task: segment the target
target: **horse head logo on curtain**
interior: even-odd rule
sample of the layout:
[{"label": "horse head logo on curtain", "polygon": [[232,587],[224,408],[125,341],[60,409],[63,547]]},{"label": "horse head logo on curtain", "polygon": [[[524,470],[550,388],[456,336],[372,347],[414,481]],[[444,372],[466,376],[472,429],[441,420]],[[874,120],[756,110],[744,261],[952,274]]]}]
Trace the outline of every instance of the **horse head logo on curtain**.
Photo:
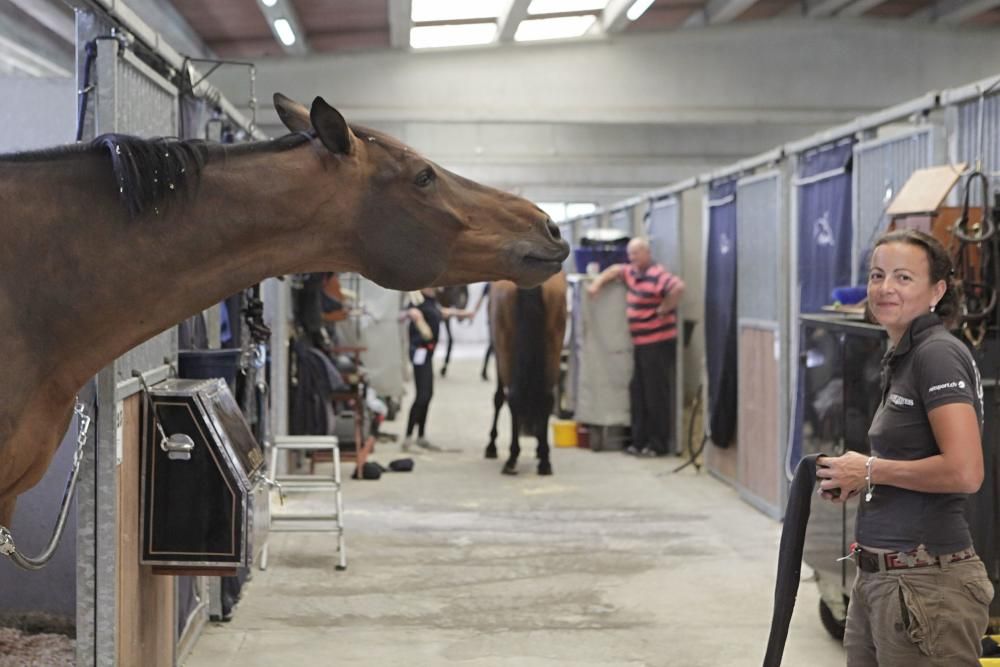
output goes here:
[{"label": "horse head logo on curtain", "polygon": [[830,221],[830,211],[826,210],[822,214],[814,223],[813,235],[814,241],[817,246],[835,246],[836,242]]}]

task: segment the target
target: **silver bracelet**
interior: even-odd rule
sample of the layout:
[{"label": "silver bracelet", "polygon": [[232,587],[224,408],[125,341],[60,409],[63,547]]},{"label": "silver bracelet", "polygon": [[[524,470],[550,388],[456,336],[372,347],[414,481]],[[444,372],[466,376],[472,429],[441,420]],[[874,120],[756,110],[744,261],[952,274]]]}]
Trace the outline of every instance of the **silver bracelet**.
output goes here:
[{"label": "silver bracelet", "polygon": [[872,483],[872,464],[876,457],[873,455],[868,457],[866,464],[866,474],[865,479],[867,488],[865,496],[865,501],[870,502],[873,496],[874,486]]}]

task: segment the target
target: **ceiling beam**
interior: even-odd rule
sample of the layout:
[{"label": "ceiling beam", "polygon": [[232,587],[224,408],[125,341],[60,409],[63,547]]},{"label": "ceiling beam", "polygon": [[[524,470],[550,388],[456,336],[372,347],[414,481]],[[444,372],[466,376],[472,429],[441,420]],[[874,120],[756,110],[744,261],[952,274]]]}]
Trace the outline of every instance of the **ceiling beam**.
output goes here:
[{"label": "ceiling beam", "polygon": [[696,27],[711,24],[720,24],[733,21],[759,1],[757,0],[710,0],[701,11],[696,11],[684,22],[684,27]]},{"label": "ceiling beam", "polygon": [[855,0],[854,2],[841,9],[837,13],[837,17],[852,18],[860,17],[872,9],[884,3],[886,0]]},{"label": "ceiling beam", "polygon": [[610,0],[603,12],[601,16],[601,25],[605,33],[609,34],[623,31],[630,22],[626,15],[627,11],[636,0]]},{"label": "ceiling beam", "polygon": [[412,4],[411,0],[388,0],[388,15],[390,30],[390,42],[392,48],[408,48],[410,43],[410,37]]},{"label": "ceiling beam", "polygon": [[[270,8],[258,0],[258,5],[268,24],[276,41],[288,55],[303,56],[309,54],[309,49],[304,31],[297,17],[297,13],[289,0],[279,0]],[[295,42],[288,46],[282,42],[276,30],[274,22],[283,18],[288,21],[295,35]]]},{"label": "ceiling beam", "polygon": [[528,15],[528,10],[531,0],[510,0],[506,11],[500,14],[498,26],[498,41],[505,42],[513,41],[514,36],[521,21],[525,19]]},{"label": "ceiling beam", "polygon": [[981,14],[1000,6],[1000,0],[953,0],[944,2],[938,2],[932,5],[929,18],[936,22],[944,24],[960,24]]}]

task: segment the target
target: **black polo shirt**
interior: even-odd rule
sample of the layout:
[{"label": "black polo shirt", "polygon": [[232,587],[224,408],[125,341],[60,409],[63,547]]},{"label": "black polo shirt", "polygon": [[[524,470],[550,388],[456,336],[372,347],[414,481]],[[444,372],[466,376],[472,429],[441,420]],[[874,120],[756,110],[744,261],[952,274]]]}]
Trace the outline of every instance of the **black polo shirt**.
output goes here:
[{"label": "black polo shirt", "polygon": [[[946,329],[937,315],[929,313],[915,319],[897,345],[888,351],[882,362],[882,400],[873,420],[869,433],[872,453],[879,458],[895,460],[917,460],[940,454],[927,414],[933,408],[952,403],[966,403],[974,406],[982,434],[983,416],[983,391],[979,373],[971,354],[964,344]],[[856,528],[856,540],[865,546],[905,551],[924,545],[931,553],[942,554],[958,551],[971,546],[972,542],[965,516],[966,495],[925,493],[879,484],[870,502],[860,501]]]}]

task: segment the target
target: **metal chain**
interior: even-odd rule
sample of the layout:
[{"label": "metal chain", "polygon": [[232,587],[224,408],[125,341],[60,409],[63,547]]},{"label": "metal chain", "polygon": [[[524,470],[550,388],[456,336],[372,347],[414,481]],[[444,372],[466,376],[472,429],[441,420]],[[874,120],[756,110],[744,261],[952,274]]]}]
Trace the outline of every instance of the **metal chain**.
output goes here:
[{"label": "metal chain", "polygon": [[78,416],[78,430],[72,470],[67,481],[59,513],[51,540],[43,553],[35,558],[28,557],[18,552],[12,534],[8,528],[0,525],[0,555],[8,556],[19,566],[25,569],[34,570],[42,568],[52,557],[61,537],[74,491],[92,417],[85,412],[85,405],[79,401],[79,395],[75,399],[74,413]]}]

